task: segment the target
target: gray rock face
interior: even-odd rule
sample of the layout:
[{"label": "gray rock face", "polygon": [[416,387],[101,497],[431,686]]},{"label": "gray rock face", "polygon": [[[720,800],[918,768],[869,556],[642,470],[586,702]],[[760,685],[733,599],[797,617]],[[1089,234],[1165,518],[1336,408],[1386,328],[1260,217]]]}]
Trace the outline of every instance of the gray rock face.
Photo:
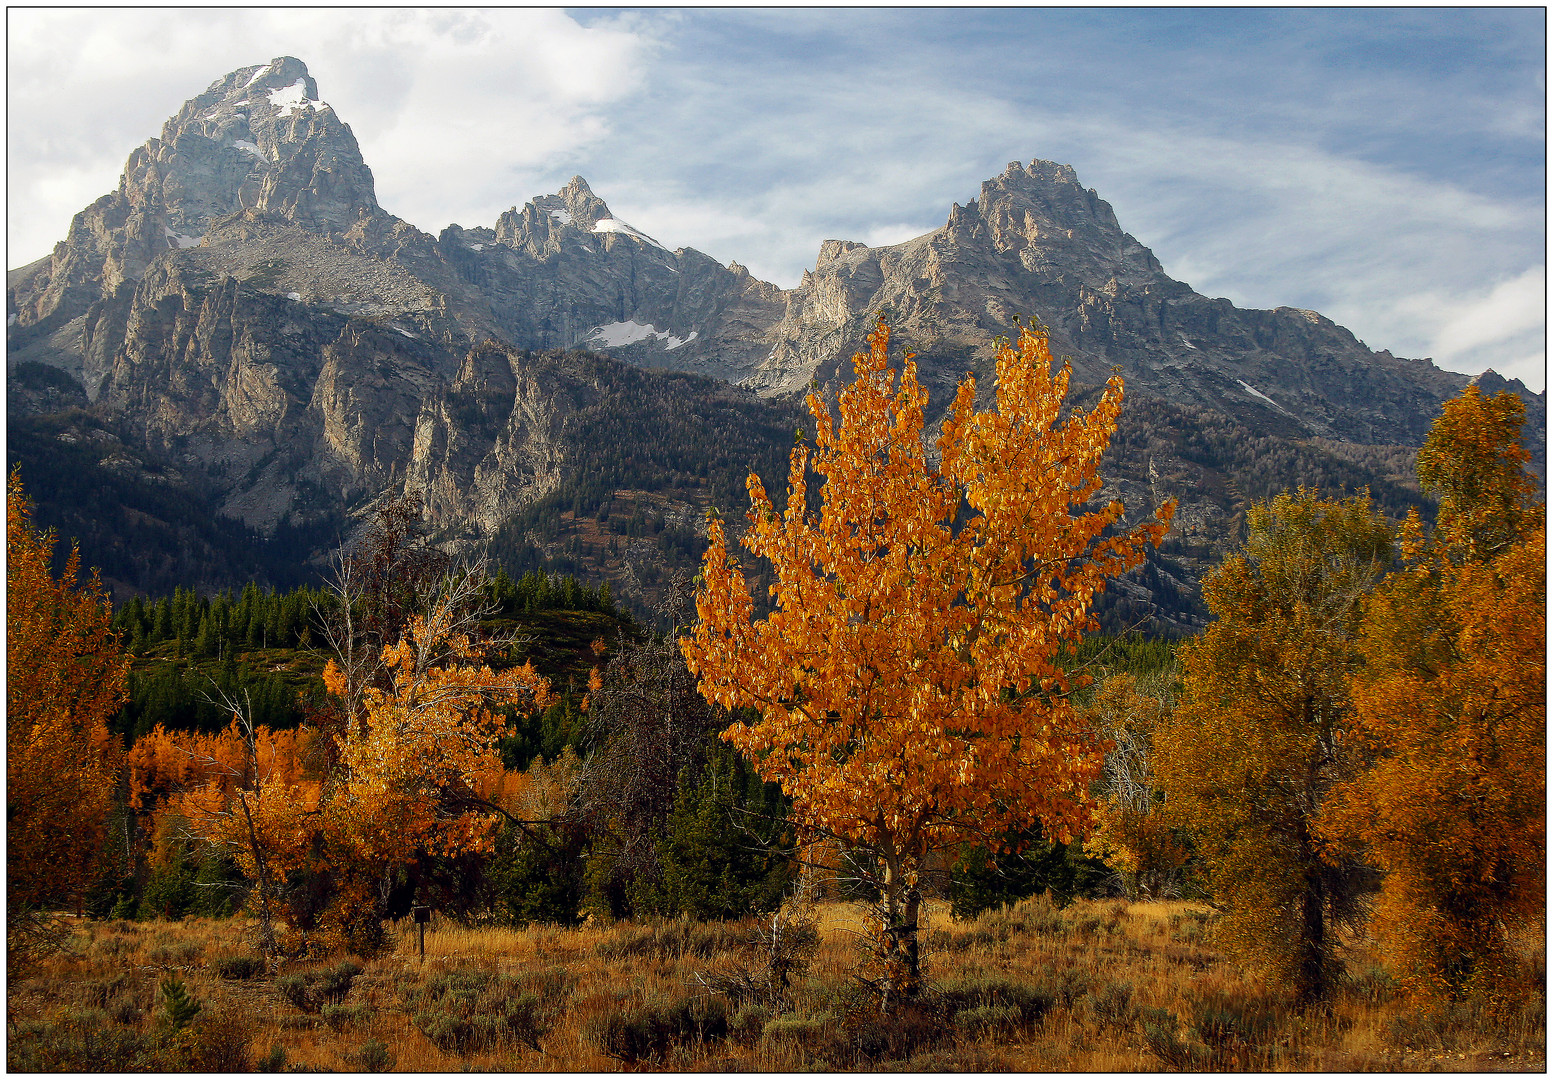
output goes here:
[{"label": "gray rock face", "polygon": [[[966,369],[987,375],[996,337],[1012,333],[1016,314],[1049,325],[1056,353],[1071,355],[1079,381],[1097,385],[1119,366],[1129,386],[1112,492],[1139,513],[1162,491],[1184,497],[1175,537],[1193,546],[1227,534],[1236,483],[1214,461],[1167,438],[1173,428],[1267,438],[1272,450],[1321,442],[1329,463],[1380,461],[1362,447],[1417,447],[1438,409],[1467,379],[1369,349],[1313,311],[1243,311],[1176,282],[1065,164],[1012,164],[935,232],[889,248],[827,240],[797,289],[783,290],[689,248],[671,250],[615,217],[582,178],[503,213],[491,228],[451,226],[434,239],[381,209],[352,132],[323,101],[301,61],[283,58],[230,73],[190,101],[128,160],[119,187],[81,212],[51,257],[8,273],[8,401],[14,410],[47,411],[90,402],[195,483],[226,513],[262,531],[317,522],[388,489],[423,491],[433,522],[462,538],[490,536],[520,508],[562,487],[582,457],[571,419],[600,405],[600,373],[525,352],[580,347],[644,367],[710,375],[771,398],[787,398],[817,380],[844,379],[876,311],[887,310],[900,342],[918,353],[921,377],[941,407]],[[1528,435],[1545,461],[1545,399],[1486,374],[1482,386],[1514,388],[1528,403]],[[654,378],[633,390],[663,401],[696,380]]]},{"label": "gray rock face", "polygon": [[829,240],[798,288],[785,295],[786,315],[762,333],[770,354],[752,373],[730,365],[718,373],[770,394],[787,394],[819,379],[848,378],[847,364],[875,311],[888,310],[899,341],[918,353],[923,380],[935,388],[950,383],[970,368],[985,370],[998,335],[1012,335],[1015,315],[1039,320],[1051,328],[1054,353],[1070,356],[1080,380],[1098,385],[1119,367],[1131,392],[1225,413],[1260,429],[1300,437],[1418,445],[1444,400],[1464,387],[1467,377],[1367,349],[1351,333],[1314,312],[1240,310],[1226,300],[1207,298],[1168,276],[1151,252],[1121,228],[1110,206],[1081,184],[1070,166],[1036,160],[1027,167],[1013,162],[1003,174],[984,183],[976,201],[953,207],[943,228],[902,244],[880,248]]},{"label": "gray rock face", "polygon": [[25,288],[12,288],[14,309],[24,323],[63,322],[84,313],[91,304],[140,279],[159,252],[197,246],[217,221],[248,208],[316,231],[344,231],[361,218],[379,215],[371,176],[350,130],[318,96],[316,85],[300,61],[284,56],[263,67],[240,68],[189,101],[164,125],[163,132],[130,154],[117,189],[78,214],[47,266],[30,275]]},{"label": "gray rock face", "polygon": [[750,334],[782,317],[782,290],[753,278],[737,263],[725,268],[695,249],[670,250],[614,216],[581,177],[574,177],[559,193],[537,197],[500,215],[493,229],[450,227],[440,237],[441,254],[488,303],[491,319],[506,340],[529,349],[580,347],[606,352],[645,367],[669,368],[727,378],[730,371],[752,366],[764,352]]}]

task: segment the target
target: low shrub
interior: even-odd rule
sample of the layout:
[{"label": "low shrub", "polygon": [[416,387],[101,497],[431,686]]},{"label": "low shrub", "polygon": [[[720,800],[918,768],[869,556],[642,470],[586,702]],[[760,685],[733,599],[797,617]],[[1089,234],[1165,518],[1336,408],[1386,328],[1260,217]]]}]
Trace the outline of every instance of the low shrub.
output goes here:
[{"label": "low shrub", "polygon": [[726,1036],[728,1029],[726,1006],[720,998],[704,995],[693,995],[673,998],[652,997],[634,1006],[592,1014],[584,1026],[583,1036],[601,1052],[626,1064],[642,1062],[662,1064],[672,1048],[689,1043],[699,1043]]},{"label": "low shrub", "polygon": [[320,1015],[325,1024],[337,1031],[353,1026],[367,1017],[370,1012],[365,1005],[327,1004],[322,1007]]},{"label": "low shrub", "polygon": [[[843,1029],[849,1048],[854,1055],[872,1064],[887,1061],[906,1059],[936,1046],[954,1033],[954,1027],[945,1023],[942,1012],[925,1002],[909,1002],[902,1005],[889,1017],[881,1017],[875,1008],[851,1011],[843,1020]],[[1018,1013],[1018,1007],[1010,1011]]]},{"label": "low shrub", "polygon": [[766,1006],[756,1003],[749,1003],[737,1008],[729,1020],[729,1035],[740,1042],[750,1043],[760,1038],[766,1025],[772,1018],[771,1012]]},{"label": "low shrub", "polygon": [[437,974],[421,986],[407,981],[400,983],[400,996],[413,1021],[433,1043],[446,1052],[463,1055],[505,1044],[518,1043],[537,1050],[565,1008],[576,980],[562,968],[507,975],[473,969],[461,969]]},{"label": "low shrub", "polygon": [[283,976],[274,981],[277,991],[297,1008],[307,1013],[318,1013],[326,1005],[337,1005],[343,1002],[362,969],[360,965],[349,959],[330,968]]},{"label": "low shrub", "polygon": [[249,1068],[249,1043],[253,1035],[253,1025],[245,1014],[235,1009],[207,1011],[192,1024],[188,1060],[192,1071],[220,1074],[246,1072]]},{"label": "low shrub", "polygon": [[265,1056],[254,1063],[253,1071],[264,1073],[279,1073],[285,1071],[286,1055],[285,1047],[278,1043],[272,1043],[270,1050]]},{"label": "low shrub", "polygon": [[393,1052],[381,1040],[368,1040],[358,1049],[354,1056],[357,1063],[365,1072],[382,1073],[391,1071],[397,1063],[397,1059]]},{"label": "low shrub", "polygon": [[[928,996],[928,1000],[939,1008],[945,1017],[959,1027],[994,1026],[1033,1026],[1053,1007],[1057,1000],[1050,988],[997,976],[967,976],[939,984]],[[962,1022],[961,1014],[970,1014]]]},{"label": "low shrub", "polygon": [[210,962],[211,971],[219,977],[224,979],[245,980],[264,975],[266,968],[263,958],[252,956],[232,956],[216,958]]},{"label": "low shrub", "polygon": [[810,1013],[794,1012],[770,1019],[762,1025],[761,1034],[764,1039],[775,1042],[812,1043],[827,1034],[829,1029],[838,1023],[836,1016],[830,1012]]},{"label": "low shrub", "polygon": [[1132,986],[1126,983],[1113,983],[1088,991],[1079,1001],[1079,1005],[1097,1027],[1130,1027],[1135,1014],[1132,1002]]},{"label": "low shrub", "polygon": [[1138,1018],[1146,1046],[1167,1068],[1177,1071],[1191,1071],[1201,1069],[1204,1065],[1202,1053],[1180,1038],[1180,1019],[1173,1013],[1157,1008],[1144,1008],[1139,1011]]},{"label": "low shrub", "polygon": [[67,1020],[63,1022],[21,1021],[11,1025],[6,1042],[7,1071],[14,1073],[123,1073],[159,1070],[157,1047],[152,1039],[138,1031],[108,1024]]}]

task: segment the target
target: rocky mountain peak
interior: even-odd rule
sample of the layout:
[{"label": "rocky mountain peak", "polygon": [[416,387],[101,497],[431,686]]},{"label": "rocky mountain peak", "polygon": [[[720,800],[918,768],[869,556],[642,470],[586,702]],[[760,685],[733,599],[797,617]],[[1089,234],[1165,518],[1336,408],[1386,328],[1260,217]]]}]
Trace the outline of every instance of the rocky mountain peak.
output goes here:
[{"label": "rocky mountain peak", "polygon": [[654,239],[615,217],[605,202],[594,194],[584,178],[577,174],[555,194],[535,196],[520,211],[515,205],[498,218],[494,232],[496,240],[540,258],[557,254],[564,238],[588,244],[587,234],[598,234],[606,249],[614,242],[611,237],[627,237],[652,247],[668,250]]}]

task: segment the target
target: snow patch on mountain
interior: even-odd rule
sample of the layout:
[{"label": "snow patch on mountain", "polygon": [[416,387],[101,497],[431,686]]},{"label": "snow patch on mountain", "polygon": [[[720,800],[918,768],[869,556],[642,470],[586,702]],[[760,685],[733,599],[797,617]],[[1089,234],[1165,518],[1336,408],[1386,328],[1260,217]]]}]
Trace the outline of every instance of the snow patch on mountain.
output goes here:
[{"label": "snow patch on mountain", "polygon": [[270,91],[268,96],[271,104],[279,110],[279,115],[283,117],[288,116],[300,109],[305,105],[312,103],[312,99],[308,96],[305,80],[299,79],[289,86]]},{"label": "snow patch on mountain", "polygon": [[164,225],[164,232],[167,237],[177,248],[182,249],[197,247],[204,239],[203,235],[197,236],[188,236],[175,233],[169,228]]},{"label": "snow patch on mountain", "polygon": [[592,231],[596,233],[618,233],[630,236],[663,250],[667,250],[663,245],[624,222],[613,218],[605,218],[597,222]]},{"label": "snow patch on mountain", "polygon": [[1237,383],[1250,394],[1265,401],[1279,411],[1283,412],[1287,415],[1293,415],[1281,406],[1273,399],[1255,388],[1243,380],[1236,378]]},{"label": "snow patch on mountain", "polygon": [[246,140],[236,139],[230,144],[236,148],[247,152],[265,161],[265,156],[262,150],[254,143]]},{"label": "snow patch on mountain", "polygon": [[691,331],[688,337],[680,338],[667,331],[660,331],[650,324],[642,324],[631,320],[602,325],[593,329],[582,341],[587,344],[607,348],[618,348],[633,345],[654,338],[664,342],[666,351],[688,343],[698,336],[698,331]]}]

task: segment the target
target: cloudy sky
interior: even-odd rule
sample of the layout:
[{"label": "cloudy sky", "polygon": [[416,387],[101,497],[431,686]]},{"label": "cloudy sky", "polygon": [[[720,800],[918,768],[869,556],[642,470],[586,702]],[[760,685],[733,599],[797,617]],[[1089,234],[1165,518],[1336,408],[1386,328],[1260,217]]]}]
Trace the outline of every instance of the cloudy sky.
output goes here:
[{"label": "cloudy sky", "polygon": [[1012,159],[1069,162],[1176,278],[1242,306],[1313,308],[1347,326],[1371,346],[1469,373],[1489,367],[1545,388],[1545,16],[1541,9],[898,9],[546,10],[404,9],[24,10],[8,9],[8,267],[45,256],[77,210],[115,187],[126,156],[183,103],[225,72],[288,54],[304,59],[325,98],[356,133],[384,208],[435,234],[448,223],[491,225],[502,210],[582,174],[617,215],[671,247],[693,246],[787,287],[796,283],[826,237],[890,244],[934,229]]}]

